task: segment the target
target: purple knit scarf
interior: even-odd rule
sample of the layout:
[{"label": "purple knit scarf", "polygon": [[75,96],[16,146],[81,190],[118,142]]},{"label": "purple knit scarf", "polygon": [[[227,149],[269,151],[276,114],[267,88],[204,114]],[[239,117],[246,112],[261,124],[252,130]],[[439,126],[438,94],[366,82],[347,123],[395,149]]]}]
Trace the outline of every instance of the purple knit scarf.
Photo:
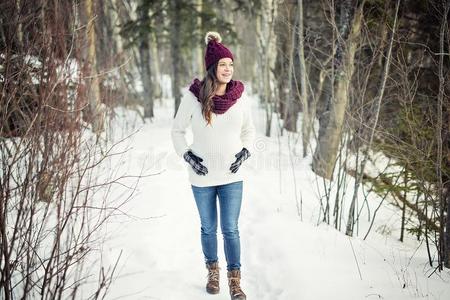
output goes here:
[{"label": "purple knit scarf", "polygon": [[[225,94],[219,96],[217,95],[213,96],[213,112],[217,114],[222,114],[226,112],[232,105],[234,105],[241,96],[244,90],[244,86],[242,82],[232,80],[227,84]],[[196,78],[188,89],[196,96],[199,102],[199,94],[201,86],[203,82]]]}]

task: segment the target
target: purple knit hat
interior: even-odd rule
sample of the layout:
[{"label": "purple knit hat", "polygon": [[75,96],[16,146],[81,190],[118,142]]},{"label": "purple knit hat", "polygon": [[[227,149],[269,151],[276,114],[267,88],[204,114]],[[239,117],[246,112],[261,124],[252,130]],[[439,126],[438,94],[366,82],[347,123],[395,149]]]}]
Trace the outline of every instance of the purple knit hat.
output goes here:
[{"label": "purple knit hat", "polygon": [[206,34],[205,38],[205,42],[207,46],[205,56],[205,64],[207,71],[210,66],[214,64],[218,61],[223,58],[231,58],[233,61],[233,56],[230,50],[224,46],[221,42],[221,37],[219,33],[210,31]]}]

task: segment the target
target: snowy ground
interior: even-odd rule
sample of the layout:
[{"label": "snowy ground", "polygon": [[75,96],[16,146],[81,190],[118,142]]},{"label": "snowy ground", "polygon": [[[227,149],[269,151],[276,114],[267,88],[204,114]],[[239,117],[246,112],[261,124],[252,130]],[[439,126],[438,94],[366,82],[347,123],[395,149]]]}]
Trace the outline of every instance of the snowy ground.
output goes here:
[{"label": "snowy ground", "polygon": [[[317,189],[317,179],[310,169],[310,157],[293,159],[295,174],[290,166],[286,135],[279,143],[276,137],[268,139],[264,137],[263,111],[257,109],[257,102],[254,98],[254,119],[258,133],[256,142],[257,150],[244,167],[249,179],[244,182],[244,196],[240,222],[242,254],[242,286],[249,300],[394,299],[450,299],[450,270],[427,277],[434,270],[428,266],[425,247],[418,245],[411,236],[403,243],[397,242],[400,214],[388,205],[383,205],[373,229],[367,240],[361,240],[368,227],[367,217],[363,217],[359,231],[361,237],[350,238],[328,225],[317,225],[320,205]],[[222,246],[219,253],[221,268],[221,294],[212,296],[205,293],[206,276],[200,244],[200,224],[191,189],[187,179],[186,164],[175,154],[171,144],[170,133],[173,111],[170,100],[158,105],[155,112],[157,118],[151,123],[136,122],[134,129],[138,132],[119,145],[117,150],[131,148],[124,155],[112,157],[112,167],[125,174],[158,174],[140,179],[134,196],[122,209],[129,215],[115,217],[108,225],[104,250],[104,263],[112,263],[122,250],[122,256],[116,273],[117,277],[106,299],[216,300],[229,299],[226,278],[226,267]],[[135,117],[125,110],[118,110],[118,117],[115,121],[114,133],[121,136],[134,130],[129,121]],[[370,198],[369,204],[372,212],[379,203],[378,199]],[[132,185],[136,178],[127,178],[128,183]],[[124,186],[116,186],[116,196]],[[220,246],[222,239],[219,231]]]}]

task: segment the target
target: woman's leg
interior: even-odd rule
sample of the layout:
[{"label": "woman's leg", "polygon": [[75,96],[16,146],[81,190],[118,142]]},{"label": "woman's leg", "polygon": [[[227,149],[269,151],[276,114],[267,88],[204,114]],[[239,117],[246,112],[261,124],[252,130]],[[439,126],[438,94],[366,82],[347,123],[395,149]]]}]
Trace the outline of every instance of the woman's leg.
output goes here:
[{"label": "woman's leg", "polygon": [[201,223],[201,241],[203,253],[204,253],[205,261],[208,264],[218,261],[217,252],[217,213],[216,196],[217,194],[216,187],[198,187],[192,185],[192,188],[197,207],[199,212]]},{"label": "woman's leg", "polygon": [[228,271],[240,269],[241,266],[240,261],[240,240],[238,226],[238,222],[242,199],[242,194],[243,182],[240,181],[216,187],[219,198],[220,208],[221,227],[224,240],[224,247]]}]

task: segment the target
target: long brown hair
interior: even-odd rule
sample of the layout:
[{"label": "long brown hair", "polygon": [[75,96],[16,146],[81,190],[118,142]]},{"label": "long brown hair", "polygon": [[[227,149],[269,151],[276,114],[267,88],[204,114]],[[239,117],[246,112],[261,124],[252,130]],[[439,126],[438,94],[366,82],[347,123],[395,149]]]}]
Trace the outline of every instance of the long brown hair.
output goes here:
[{"label": "long brown hair", "polygon": [[211,124],[212,115],[213,107],[214,109],[213,99],[212,99],[215,94],[217,87],[218,87],[216,73],[218,63],[217,62],[211,66],[207,71],[207,73],[204,78],[202,86],[200,88],[199,95],[199,99],[202,105],[202,114],[207,122],[207,124]]}]

